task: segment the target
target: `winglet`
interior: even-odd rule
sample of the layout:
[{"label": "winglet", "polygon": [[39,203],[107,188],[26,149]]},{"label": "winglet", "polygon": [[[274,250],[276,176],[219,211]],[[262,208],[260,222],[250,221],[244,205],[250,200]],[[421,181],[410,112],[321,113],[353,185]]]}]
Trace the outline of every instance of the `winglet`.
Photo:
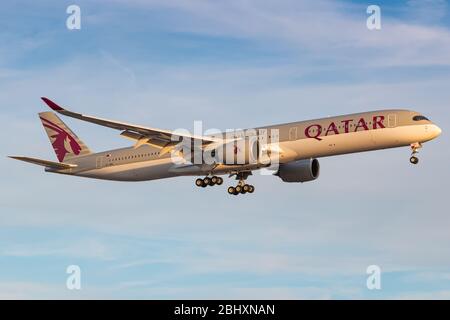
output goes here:
[{"label": "winglet", "polygon": [[58,105],[56,103],[45,97],[41,97],[41,98],[52,110],[57,111],[64,111],[64,109]]}]

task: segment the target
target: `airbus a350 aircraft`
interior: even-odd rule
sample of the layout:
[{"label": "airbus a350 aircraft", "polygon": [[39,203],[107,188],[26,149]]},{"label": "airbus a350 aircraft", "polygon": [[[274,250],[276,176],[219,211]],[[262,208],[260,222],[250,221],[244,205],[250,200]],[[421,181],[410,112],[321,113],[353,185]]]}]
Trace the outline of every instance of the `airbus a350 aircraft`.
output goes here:
[{"label": "airbus a350 aircraft", "polygon": [[[317,179],[319,175],[319,162],[317,158],[321,157],[406,146],[410,146],[412,153],[410,159],[411,164],[418,164],[417,151],[424,142],[434,139],[442,133],[440,128],[418,112],[406,110],[382,110],[262,127],[251,130],[256,139],[247,134],[239,134],[193,135],[135,125],[98,118],[66,110],[47,98],[41,99],[54,111],[60,114],[122,131],[121,135],[134,140],[136,145],[126,148],[94,153],[52,112],[44,112],[39,115],[57,156],[58,162],[15,156],[11,158],[43,166],[46,172],[50,172],[98,179],[122,181],[142,181],[181,176],[203,176],[194,182],[199,187],[218,185],[223,183],[222,175],[236,176],[239,184],[228,188],[228,193],[234,195],[254,192],[254,187],[244,182],[253,171],[277,165],[275,174],[286,182],[305,182]],[[207,163],[196,163],[192,161],[174,162],[172,156],[181,138],[193,141],[192,154],[209,152],[214,160]],[[233,154],[230,162],[228,157],[217,157],[215,153],[219,150],[231,150],[223,146],[230,146]],[[267,135],[264,144],[259,136]],[[246,148],[236,147],[239,141]],[[243,161],[237,162],[238,155]],[[265,150],[263,159],[261,150]]]}]

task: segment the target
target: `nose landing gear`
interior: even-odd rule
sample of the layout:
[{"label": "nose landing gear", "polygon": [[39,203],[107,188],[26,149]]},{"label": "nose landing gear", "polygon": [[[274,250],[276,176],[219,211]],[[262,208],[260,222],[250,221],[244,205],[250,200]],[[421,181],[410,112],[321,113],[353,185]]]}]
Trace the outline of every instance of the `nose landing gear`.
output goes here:
[{"label": "nose landing gear", "polygon": [[415,165],[419,163],[419,159],[416,155],[418,152],[418,148],[419,150],[422,146],[422,144],[420,143],[415,143],[411,144],[411,149],[412,151],[410,159],[410,163]]}]

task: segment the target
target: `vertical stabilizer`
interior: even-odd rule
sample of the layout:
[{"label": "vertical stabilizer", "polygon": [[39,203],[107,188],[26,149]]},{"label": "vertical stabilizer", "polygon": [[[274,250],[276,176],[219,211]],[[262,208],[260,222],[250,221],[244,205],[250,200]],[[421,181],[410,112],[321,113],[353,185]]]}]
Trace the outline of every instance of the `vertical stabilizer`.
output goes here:
[{"label": "vertical stabilizer", "polygon": [[91,154],[91,152],[87,146],[71,131],[69,127],[63,123],[61,119],[52,112],[39,113],[40,118],[60,163],[74,158],[80,156]]}]

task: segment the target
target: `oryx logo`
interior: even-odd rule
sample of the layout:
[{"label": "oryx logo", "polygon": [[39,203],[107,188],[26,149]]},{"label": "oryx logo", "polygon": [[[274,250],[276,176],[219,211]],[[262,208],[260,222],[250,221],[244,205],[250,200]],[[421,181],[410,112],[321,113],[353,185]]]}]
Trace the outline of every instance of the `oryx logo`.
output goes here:
[{"label": "oryx logo", "polygon": [[41,117],[44,127],[53,131],[54,131],[54,135],[49,133],[49,137],[53,138],[52,145],[54,149],[58,159],[60,162],[64,161],[67,154],[71,154],[78,155],[80,154],[82,148],[73,136],[56,124],[46,119]]}]

